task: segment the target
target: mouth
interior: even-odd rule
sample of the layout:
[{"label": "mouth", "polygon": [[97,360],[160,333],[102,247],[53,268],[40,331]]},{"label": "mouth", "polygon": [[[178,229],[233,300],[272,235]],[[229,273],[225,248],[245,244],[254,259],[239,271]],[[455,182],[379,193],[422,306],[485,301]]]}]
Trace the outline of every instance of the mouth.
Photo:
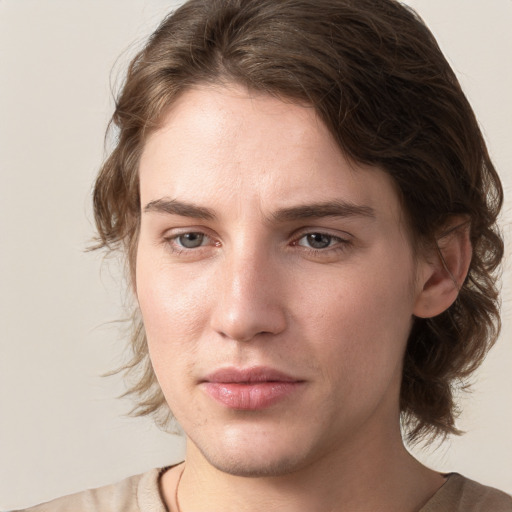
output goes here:
[{"label": "mouth", "polygon": [[304,384],[303,380],[297,379],[281,372],[267,367],[254,367],[245,369],[225,368],[214,372],[201,381],[200,385],[207,394],[218,403],[230,409],[247,411],[265,409],[288,397],[299,389]]}]

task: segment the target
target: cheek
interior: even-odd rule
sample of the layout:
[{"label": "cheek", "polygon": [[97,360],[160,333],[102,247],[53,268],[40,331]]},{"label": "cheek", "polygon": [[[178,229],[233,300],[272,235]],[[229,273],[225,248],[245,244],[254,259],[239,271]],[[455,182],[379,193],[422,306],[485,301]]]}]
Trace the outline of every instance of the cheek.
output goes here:
[{"label": "cheek", "polygon": [[401,362],[412,323],[413,295],[409,278],[412,271],[409,260],[405,260],[396,264],[391,257],[387,259],[380,256],[380,266],[371,265],[340,274],[326,282],[326,286],[314,288],[308,296],[303,296],[300,302],[301,311],[298,315],[306,320],[300,324],[305,339],[316,340],[323,349],[316,355],[322,359],[318,365],[327,370],[329,380],[335,380],[344,375],[359,375],[352,382],[362,385],[366,382],[374,381],[380,374],[383,378],[401,367]]},{"label": "cheek", "polygon": [[194,361],[198,352],[198,340],[200,339],[203,327],[201,320],[202,313],[200,301],[190,283],[186,284],[179,279],[173,277],[169,271],[161,268],[153,262],[148,266],[142,257],[138,262],[137,285],[137,295],[145,329],[149,354],[154,371],[167,403],[174,414],[180,415],[183,404],[179,397],[190,395],[189,383]]},{"label": "cheek", "polygon": [[137,289],[137,296],[144,323],[150,353],[156,372],[161,367],[176,363],[176,355],[193,354],[196,342],[200,337],[205,324],[204,320],[207,314],[208,295],[203,291],[199,293],[200,285],[197,280],[183,272],[175,272],[168,263],[148,258],[141,249],[138,254],[136,279]]}]

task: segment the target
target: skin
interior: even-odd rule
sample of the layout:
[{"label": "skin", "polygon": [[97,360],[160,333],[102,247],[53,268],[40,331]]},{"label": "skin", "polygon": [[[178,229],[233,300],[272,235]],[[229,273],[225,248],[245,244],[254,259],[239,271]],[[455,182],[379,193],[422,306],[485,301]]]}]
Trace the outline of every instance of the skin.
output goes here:
[{"label": "skin", "polygon": [[[403,355],[414,315],[429,316],[446,308],[456,295],[437,265],[413,254],[398,196],[390,177],[380,170],[351,163],[346,159],[313,109],[233,86],[199,86],[184,93],[162,119],[161,126],[148,137],[140,163],[141,225],[136,267],[136,292],[144,320],[152,364],[169,406],[187,435],[186,469],[180,483],[179,496],[181,512],[229,510],[348,510],[417,511],[445,481],[440,475],[421,466],[404,449],[399,428],[399,395]],[[227,366],[241,368],[264,366],[279,370],[301,382],[293,392],[269,406],[256,410],[237,410],[216,402],[203,388],[204,376]],[[162,494],[170,510],[176,510],[175,491],[181,466],[163,474]],[[313,205],[307,216],[302,206]]]}]

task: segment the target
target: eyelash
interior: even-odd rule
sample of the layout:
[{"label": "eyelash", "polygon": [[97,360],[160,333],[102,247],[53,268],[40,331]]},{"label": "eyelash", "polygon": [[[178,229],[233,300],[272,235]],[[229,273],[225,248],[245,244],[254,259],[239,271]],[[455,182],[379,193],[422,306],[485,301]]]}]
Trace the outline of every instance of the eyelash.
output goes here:
[{"label": "eyelash", "polygon": [[[293,246],[297,246],[304,250],[308,251],[312,253],[329,253],[332,251],[345,251],[352,242],[346,238],[342,238],[338,236],[332,234],[319,231],[311,231],[304,233],[292,243]],[[315,236],[325,237],[329,239],[329,246],[322,248],[317,248],[300,245],[300,241],[308,237]]]},{"label": "eyelash", "polygon": [[[203,232],[199,231],[187,231],[183,232],[164,237],[163,242],[173,254],[178,254],[189,253],[194,251],[205,247],[205,245],[201,245],[195,248],[188,248],[178,245],[176,241],[181,237],[194,234],[203,236],[208,239],[212,239],[208,235]],[[216,242],[216,243],[210,245],[216,246],[220,246],[220,243]]]},{"label": "eyelash", "polygon": [[[312,255],[322,255],[331,254],[335,252],[344,252],[352,245],[352,241],[347,238],[343,238],[339,236],[320,231],[312,231],[302,232],[299,236],[294,238],[290,245],[294,247],[300,247],[300,250],[304,251]],[[187,248],[177,244],[177,240],[181,237],[194,234],[203,236],[207,239],[213,239],[202,231],[186,231],[164,237],[163,240],[165,244],[172,253],[177,255],[195,252],[203,248],[210,246],[221,246],[220,242],[215,242],[212,244],[203,244],[193,248]],[[313,235],[318,235],[322,237],[329,237],[331,245],[324,248],[316,248],[303,246],[299,243],[302,239]]]}]

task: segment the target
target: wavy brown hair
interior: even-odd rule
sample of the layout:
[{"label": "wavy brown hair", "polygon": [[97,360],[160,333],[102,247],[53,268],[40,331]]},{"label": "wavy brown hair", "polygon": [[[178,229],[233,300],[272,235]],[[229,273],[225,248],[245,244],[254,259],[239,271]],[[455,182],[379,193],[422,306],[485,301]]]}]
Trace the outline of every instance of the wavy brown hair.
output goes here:
[{"label": "wavy brown hair", "polygon": [[[495,223],[502,203],[502,189],[474,114],[454,74],[429,30],[414,11],[393,0],[190,0],[165,19],[130,64],[110,126],[118,130],[115,147],[101,169],[94,190],[94,206],[100,247],[124,250],[133,281],[140,219],[138,176],[139,158],[148,134],[157,127],[163,112],[182,93],[196,84],[234,82],[253,90],[314,107],[345,155],[354,161],[379,167],[391,175],[397,187],[416,246],[434,243],[453,215],[469,219],[473,254],[468,275],[454,304],[445,312],[431,319],[415,319],[405,355],[400,402],[403,424],[409,439],[420,439],[430,435],[457,433],[455,388],[466,384],[471,373],[479,366],[498,334],[500,326],[496,274],[503,252],[503,244]],[[143,323],[136,310],[132,335],[133,358],[124,368],[135,377],[127,393],[137,396],[136,414],[171,414],[156,381],[148,354]]]}]

